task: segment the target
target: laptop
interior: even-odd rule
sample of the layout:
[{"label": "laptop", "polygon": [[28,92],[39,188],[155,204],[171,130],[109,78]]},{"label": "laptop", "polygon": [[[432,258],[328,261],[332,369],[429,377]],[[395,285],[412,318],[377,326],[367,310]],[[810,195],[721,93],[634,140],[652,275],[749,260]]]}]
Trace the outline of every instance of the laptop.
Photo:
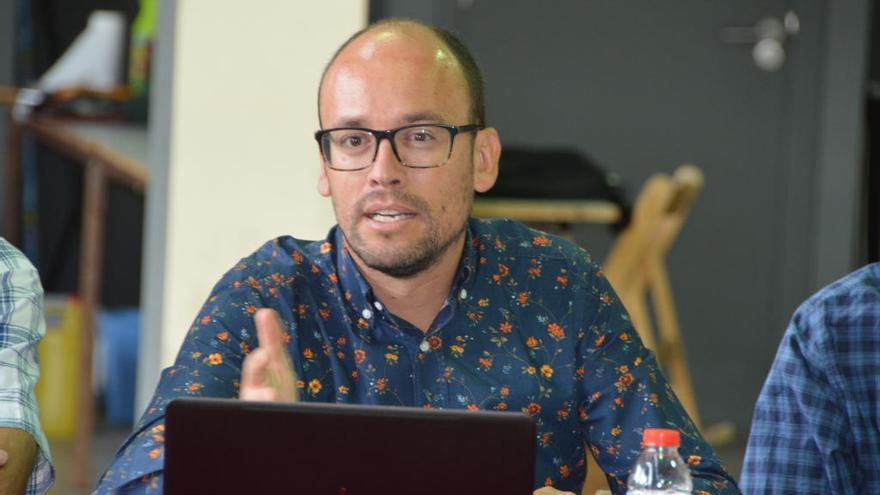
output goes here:
[{"label": "laptop", "polygon": [[313,403],[280,404],[226,399],[180,398],[170,402],[166,409],[164,487],[166,494],[219,493],[274,493],[322,495],[411,494],[531,494],[533,490],[536,425],[526,414],[512,413]]}]

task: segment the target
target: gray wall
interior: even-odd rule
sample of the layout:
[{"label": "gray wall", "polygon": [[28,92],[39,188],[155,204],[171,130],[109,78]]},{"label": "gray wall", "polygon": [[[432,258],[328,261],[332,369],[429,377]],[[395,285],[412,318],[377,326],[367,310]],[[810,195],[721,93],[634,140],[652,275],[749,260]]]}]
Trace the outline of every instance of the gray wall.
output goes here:
[{"label": "gray wall", "polygon": [[[14,57],[15,39],[14,35],[15,29],[14,0],[0,0],[0,86],[14,86]],[[0,205],[4,204],[4,194],[6,186],[4,181],[5,175],[7,137],[9,132],[8,112],[0,110],[0,149]],[[4,217],[0,214],[0,232],[5,231],[5,225],[1,225]]]},{"label": "gray wall", "polygon": [[[375,15],[419,18],[457,31],[474,51],[486,75],[490,124],[499,127],[505,145],[566,146],[577,148],[623,176],[632,197],[650,174],[689,160],[703,167],[708,182],[668,262],[704,424],[732,419],[742,439],[748,432],[753,405],[792,310],[813,291],[857,266],[858,206],[861,163],[862,103],[870,3],[866,0],[846,2],[782,0],[718,2],[680,0],[670,3],[643,2],[480,0],[449,2],[426,0],[376,1]],[[751,63],[748,47],[727,46],[718,40],[722,26],[749,25],[765,15],[781,16],[789,8],[800,14],[803,31],[790,41],[786,68],[776,74],[760,73]],[[576,239],[602,259],[612,239],[602,227],[579,226]]]}]

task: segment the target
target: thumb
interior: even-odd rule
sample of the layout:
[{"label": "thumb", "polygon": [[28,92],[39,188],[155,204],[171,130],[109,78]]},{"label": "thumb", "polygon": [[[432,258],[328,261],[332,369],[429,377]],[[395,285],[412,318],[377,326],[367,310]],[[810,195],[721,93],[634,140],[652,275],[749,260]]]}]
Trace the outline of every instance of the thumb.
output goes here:
[{"label": "thumb", "polygon": [[7,463],[9,459],[9,455],[6,450],[0,449],[0,467],[4,466]]},{"label": "thumb", "polygon": [[283,331],[279,315],[275,310],[267,308],[260,308],[255,315],[255,323],[259,345],[269,351],[270,359],[275,359],[283,349],[282,340]]}]

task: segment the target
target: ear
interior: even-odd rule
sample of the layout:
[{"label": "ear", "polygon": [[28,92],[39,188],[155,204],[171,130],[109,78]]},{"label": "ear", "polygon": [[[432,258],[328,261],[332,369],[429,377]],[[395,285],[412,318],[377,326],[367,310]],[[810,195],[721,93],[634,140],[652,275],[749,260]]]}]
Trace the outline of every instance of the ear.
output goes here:
[{"label": "ear", "polygon": [[318,192],[324,197],[330,197],[330,189],[329,180],[327,174],[327,168],[324,161],[323,155],[319,150],[319,155],[320,167],[319,178],[317,186]]},{"label": "ear", "polygon": [[473,154],[474,172],[474,190],[478,192],[486,192],[493,186],[497,178],[499,171],[499,163],[501,151],[501,144],[499,135],[496,129],[492,128],[487,128],[480,131],[476,134]]}]

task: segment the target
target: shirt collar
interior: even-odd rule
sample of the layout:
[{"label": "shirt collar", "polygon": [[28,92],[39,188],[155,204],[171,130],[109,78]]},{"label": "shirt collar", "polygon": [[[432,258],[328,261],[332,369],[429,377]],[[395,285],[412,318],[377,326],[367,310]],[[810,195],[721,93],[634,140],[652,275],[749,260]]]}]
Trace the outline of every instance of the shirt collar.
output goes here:
[{"label": "shirt collar", "polygon": [[[354,324],[362,327],[366,324],[371,327],[377,316],[382,317],[388,317],[387,311],[382,303],[374,295],[372,289],[357,267],[345,245],[341,228],[336,226],[333,233],[330,237],[336,248],[336,263],[341,291],[350,308],[350,314]],[[480,241],[474,232],[476,220],[472,219],[466,224],[464,250],[450,292],[447,298],[447,303],[452,305],[471,296],[470,291],[479,261]]]}]

